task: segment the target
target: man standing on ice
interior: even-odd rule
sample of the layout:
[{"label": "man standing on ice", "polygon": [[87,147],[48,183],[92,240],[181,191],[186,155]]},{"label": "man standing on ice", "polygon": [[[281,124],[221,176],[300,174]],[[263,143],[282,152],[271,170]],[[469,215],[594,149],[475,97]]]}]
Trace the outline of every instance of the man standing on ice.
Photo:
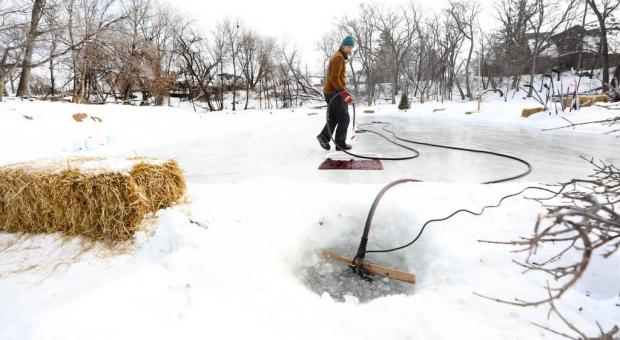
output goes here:
[{"label": "man standing on ice", "polygon": [[353,103],[353,98],[346,87],[347,83],[346,78],[346,63],[348,59],[352,54],[355,43],[354,37],[348,36],[343,41],[338,51],[333,54],[330,60],[326,77],[324,84],[323,92],[328,105],[328,121],[322,131],[317,137],[322,148],[326,150],[330,150],[330,143],[331,137],[330,132],[335,134],[336,151],[352,149],[350,145],[346,144],[347,131],[350,120],[348,109],[348,105]]}]

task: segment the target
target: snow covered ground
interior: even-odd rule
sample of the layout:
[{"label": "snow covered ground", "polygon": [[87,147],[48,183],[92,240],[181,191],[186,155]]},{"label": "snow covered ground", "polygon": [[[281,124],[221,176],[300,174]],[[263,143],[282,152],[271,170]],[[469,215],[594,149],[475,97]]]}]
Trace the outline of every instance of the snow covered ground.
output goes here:
[{"label": "snow covered ground", "polygon": [[[524,274],[510,261],[521,258],[506,247],[481,244],[477,240],[511,240],[530,233],[541,207],[532,201],[516,197],[479,218],[462,214],[445,222],[432,224],[414,246],[398,252],[370,257],[372,261],[416,273],[419,283],[407,285],[384,280],[369,284],[352,276],[345,267],[325,261],[319,250],[329,248],[350,256],[356,248],[370,204],[380,189],[391,180],[412,176],[425,182],[399,186],[386,196],[377,214],[369,248],[384,248],[408,242],[426,220],[444,216],[459,208],[478,209],[530,184],[551,183],[588,175],[592,167],[579,156],[620,164],[620,138],[602,134],[611,128],[597,125],[546,132],[540,130],[567,124],[558,116],[542,113],[526,119],[520,117],[521,108],[538,106],[515,98],[507,103],[497,99],[483,104],[483,113],[463,114],[475,109],[475,103],[415,103],[409,112],[400,112],[391,105],[374,107],[376,114],[362,114],[364,107],[358,107],[358,122],[389,121],[402,137],[503,152],[529,160],[534,172],[515,182],[489,186],[476,183],[519,173],[522,165],[488,156],[417,146],[421,157],[410,161],[385,163],[383,172],[320,171],[316,168],[327,155],[314,140],[324,121],[323,108],[225,113],[196,113],[188,109],[82,105],[11,101],[0,104],[0,165],[34,159],[73,156],[151,156],[177,159],[187,173],[189,203],[159,212],[157,218],[148,219],[133,243],[115,250],[77,240],[63,241],[53,236],[20,237],[0,233],[0,339],[237,339],[241,338],[300,339],[551,339],[558,337],[529,324],[534,321],[565,332],[567,328],[555,317],[547,320],[547,308],[524,309],[500,304],[477,297],[474,292],[505,299],[542,297],[547,276]],[[617,255],[607,260],[595,258],[585,278],[557,304],[566,317],[589,334],[597,334],[596,320],[607,330],[620,321],[620,261]],[[355,151],[386,155],[404,153],[369,134],[358,134],[354,141]],[[574,123],[614,117],[614,111],[592,108],[562,115]],[[71,119],[77,112],[99,117],[102,121]],[[190,223],[190,219],[203,223],[206,228]]]}]

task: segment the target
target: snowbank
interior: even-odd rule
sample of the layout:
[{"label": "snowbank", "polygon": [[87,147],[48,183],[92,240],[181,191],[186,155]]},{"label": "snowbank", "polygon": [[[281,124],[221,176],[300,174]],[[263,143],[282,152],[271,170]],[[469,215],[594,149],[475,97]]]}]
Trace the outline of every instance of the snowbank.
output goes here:
[{"label": "snowbank", "polygon": [[[176,158],[188,173],[189,203],[159,212],[132,244],[113,250],[75,240],[64,242],[53,236],[18,237],[0,233],[0,339],[183,339],[224,338],[317,339],[524,339],[553,338],[552,334],[530,325],[534,321],[565,332],[563,324],[556,318],[546,319],[547,308],[521,309],[478,298],[473,292],[506,299],[544,296],[545,277],[538,274],[523,275],[512,260],[521,258],[511,248],[481,244],[478,240],[511,240],[529,234],[542,208],[535,202],[516,197],[481,217],[463,215],[430,226],[418,243],[402,252],[373,256],[372,261],[416,273],[419,282],[412,287],[384,280],[370,285],[351,276],[346,267],[326,262],[319,254],[325,247],[351,256],[358,242],[369,206],[381,187],[397,177],[417,177],[428,182],[404,185],[387,194],[377,214],[369,248],[397,246],[410,240],[425,220],[446,215],[459,208],[478,209],[543,178],[558,181],[588,172],[588,168],[570,157],[581,154],[617,162],[619,142],[615,136],[601,135],[608,128],[595,125],[546,135],[539,130],[567,123],[558,116],[536,115],[526,120],[519,116],[525,102],[488,100],[480,114],[465,115],[476,103],[414,104],[410,112],[397,112],[393,106],[377,106],[375,115],[363,115],[361,106],[357,109],[359,121],[388,120],[395,123],[400,131],[424,139],[500,149],[531,159],[536,171],[518,183],[485,186],[475,183],[511,172],[514,165],[492,159],[422,148],[422,157],[409,163],[386,162],[384,172],[319,172],[316,168],[325,155],[313,139],[323,123],[324,115],[308,116],[312,108],[289,111],[197,114],[183,109],[11,102],[0,104],[0,144],[7,146],[0,155],[0,164],[57,155],[149,155]],[[619,257],[595,258],[585,278],[558,303],[566,317],[589,334],[597,334],[596,320],[606,329],[618,321]],[[397,152],[361,133],[355,140],[355,149],[370,152]],[[593,108],[565,114],[572,122],[613,115],[609,110]],[[94,135],[110,137],[110,142],[87,151],[72,149],[72,145]],[[101,122],[74,122],[70,116],[80,111],[103,118]],[[552,148],[544,147],[543,142],[558,143]]]}]

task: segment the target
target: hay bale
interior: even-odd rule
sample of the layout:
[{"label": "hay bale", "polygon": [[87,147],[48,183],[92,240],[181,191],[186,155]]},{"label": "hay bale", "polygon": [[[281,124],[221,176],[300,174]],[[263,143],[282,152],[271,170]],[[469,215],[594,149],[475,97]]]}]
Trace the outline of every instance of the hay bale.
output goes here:
[{"label": "hay bale", "polygon": [[[580,107],[588,107],[600,102],[609,102],[610,99],[608,95],[604,94],[599,94],[601,95],[579,96],[579,103]],[[568,96],[565,101],[565,107],[569,108],[572,107],[574,101],[574,97],[572,96]]]},{"label": "hay bale", "polygon": [[601,94],[597,95],[594,95],[593,97],[594,103],[603,102],[607,103],[608,102],[610,101],[610,97],[606,94]]},{"label": "hay bale", "polygon": [[571,96],[567,96],[565,100],[565,108],[568,108],[572,107],[573,103],[573,97]]},{"label": "hay bale", "polygon": [[171,205],[183,195],[185,188],[185,183],[182,172],[177,163],[173,161],[162,164],[147,164],[141,161],[134,164],[130,171],[86,169],[74,166],[85,162],[97,161],[92,159],[84,160],[70,160],[63,164],[57,163],[27,163],[0,168],[0,231],[15,233],[52,233],[59,232],[67,236],[81,236],[96,240],[124,241],[133,237],[146,213]]},{"label": "hay bale", "polygon": [[585,96],[580,96],[579,98],[580,106],[583,107],[588,107],[600,102],[605,102],[605,103],[609,101],[609,96],[605,94],[604,94],[599,95]]},{"label": "hay bale", "polygon": [[154,212],[160,209],[168,207],[175,203],[184,195],[186,188],[186,182],[182,170],[176,161],[170,161],[160,165],[141,162],[133,166],[130,172],[131,176],[138,186],[142,189],[148,204],[149,211]]},{"label": "hay bale", "polygon": [[522,110],[522,117],[527,118],[537,113],[545,111],[545,109],[541,107],[537,108],[525,109]]}]

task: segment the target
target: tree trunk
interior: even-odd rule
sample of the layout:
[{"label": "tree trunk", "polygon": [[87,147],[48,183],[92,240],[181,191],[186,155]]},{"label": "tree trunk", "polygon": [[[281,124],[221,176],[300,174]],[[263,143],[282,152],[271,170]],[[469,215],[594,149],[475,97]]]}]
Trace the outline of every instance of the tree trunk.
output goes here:
[{"label": "tree trunk", "polygon": [[497,84],[496,86],[495,80],[493,76],[492,76],[488,77],[488,79],[490,84],[494,91],[495,90],[497,89]]},{"label": "tree trunk", "polygon": [[167,84],[165,84],[165,81],[162,76],[162,57],[158,57],[155,67],[155,81],[156,83],[152,92],[155,92],[155,96],[154,105],[157,106],[163,106],[164,98],[164,92],[167,88]]},{"label": "tree trunk", "polygon": [[356,77],[354,67],[353,69],[352,59],[349,59],[349,64],[354,84],[353,83],[354,87],[355,95],[359,95],[359,91],[357,78]]},{"label": "tree trunk", "polygon": [[131,88],[131,84],[127,83],[123,92],[123,103],[124,105],[128,105],[130,104]]},{"label": "tree trunk", "polygon": [[612,79],[610,84],[615,88],[618,88],[620,79],[620,64],[616,66],[613,78]]},{"label": "tree trunk", "polygon": [[600,28],[600,32],[599,36],[600,40],[600,46],[603,58],[603,91],[609,91],[609,53],[608,48],[607,29],[604,15],[606,14],[600,12],[593,0],[588,0],[588,1],[598,20]]},{"label": "tree trunk", "polygon": [[150,95],[148,91],[142,90],[142,100],[140,106],[148,106],[148,100],[150,97]]},{"label": "tree trunk", "polygon": [[273,81],[274,87],[275,104],[275,108],[278,109],[278,98],[277,85],[275,81]]},{"label": "tree trunk", "polygon": [[246,83],[246,101],[245,105],[244,110],[248,110],[248,107],[250,95],[250,86],[249,81],[247,85]]},{"label": "tree trunk", "polygon": [[287,79],[286,84],[286,88],[288,99],[288,103],[286,107],[289,108],[293,105],[292,104],[293,99],[290,84],[290,80]]},{"label": "tree trunk", "polygon": [[57,38],[55,34],[52,37],[52,39],[50,51],[50,59],[49,63],[50,75],[50,81],[51,87],[50,91],[52,97],[56,95],[55,78],[54,61],[54,57],[53,57],[56,51],[57,45]]},{"label": "tree trunk", "polygon": [[85,61],[83,67],[81,81],[80,79],[78,94],[77,99],[77,103],[79,104],[83,102],[86,97],[86,91],[87,93],[86,86],[87,76],[88,70],[87,72],[88,65],[87,61]]},{"label": "tree trunk", "polygon": [[601,27],[601,31],[600,35],[601,45],[603,60],[603,90],[608,92],[609,86],[609,54],[607,36],[607,31],[604,22]]},{"label": "tree trunk", "polygon": [[[529,84],[532,85],[534,84],[535,71],[536,67],[536,58],[538,51],[535,50],[534,53],[532,61],[532,67],[531,65]],[[528,93],[527,97],[530,98],[532,97],[533,93],[533,87],[530,87],[528,91]]]},{"label": "tree trunk", "polygon": [[[455,72],[455,68],[453,64],[448,72],[449,72],[448,78],[446,84],[446,90],[445,97],[450,100],[453,100],[452,95],[455,82],[458,84],[458,79],[456,79]],[[459,85],[459,89],[460,91],[460,87]]]},{"label": "tree trunk", "polygon": [[394,73],[392,83],[392,104],[396,104],[396,99],[398,88],[398,71],[395,70]]},{"label": "tree trunk", "polygon": [[55,96],[56,95],[55,80],[54,67],[54,63],[53,59],[51,60],[50,61],[50,79],[51,87],[50,92],[51,96]]},{"label": "tree trunk", "polygon": [[[583,46],[583,42],[585,38],[585,32],[584,33],[584,34],[580,36],[579,54],[577,66],[577,69],[581,72],[583,68],[583,57],[584,51]],[[585,31],[587,14],[588,4],[586,0],[582,21],[582,26],[584,30]]]},{"label": "tree trunk", "polygon": [[0,92],[0,102],[4,101],[3,100],[4,95],[8,93],[7,92],[5,85],[6,77],[4,73],[0,73],[0,87],[1,85]]},{"label": "tree trunk", "polygon": [[262,99],[263,83],[262,79],[263,78],[259,79],[259,109],[262,110],[263,108]]},{"label": "tree trunk", "polygon": [[77,94],[78,88],[78,76],[77,59],[75,53],[73,53],[72,60],[73,80],[72,100],[73,104],[78,102],[78,92]]},{"label": "tree trunk", "polygon": [[42,16],[42,15],[46,0],[35,0],[32,11],[31,21],[25,44],[25,53],[23,59],[23,65],[19,85],[18,84],[17,96],[23,97],[30,95],[29,81],[32,68],[32,56],[34,48],[35,40],[39,34],[38,29],[39,22]]},{"label": "tree trunk", "polygon": [[374,104],[375,94],[375,88],[374,79],[373,79],[371,74],[367,76],[367,84],[366,84],[368,96],[367,100],[368,106],[370,106]]},{"label": "tree trunk", "polygon": [[224,108],[224,88],[223,65],[223,61],[220,61],[220,99],[219,108],[221,112]]},{"label": "tree trunk", "polygon": [[237,79],[236,78],[236,57],[233,51],[233,56],[232,60],[233,64],[233,76],[232,89],[233,93],[232,108],[233,111],[236,111],[236,83]]},{"label": "tree trunk", "polygon": [[265,103],[264,105],[265,109],[271,109],[271,101],[269,93],[269,89],[268,80],[266,77],[263,81],[263,88],[265,99]]},{"label": "tree trunk", "polygon": [[459,82],[458,79],[455,79],[455,84],[458,90],[461,97],[461,100],[465,100],[465,98],[467,98],[466,94],[464,93],[462,88],[461,87]]},{"label": "tree trunk", "polygon": [[469,100],[473,100],[470,75],[469,69],[471,61],[472,53],[473,53],[474,45],[473,34],[472,37],[471,44],[465,68],[466,78],[466,94],[468,99],[469,97]]}]

